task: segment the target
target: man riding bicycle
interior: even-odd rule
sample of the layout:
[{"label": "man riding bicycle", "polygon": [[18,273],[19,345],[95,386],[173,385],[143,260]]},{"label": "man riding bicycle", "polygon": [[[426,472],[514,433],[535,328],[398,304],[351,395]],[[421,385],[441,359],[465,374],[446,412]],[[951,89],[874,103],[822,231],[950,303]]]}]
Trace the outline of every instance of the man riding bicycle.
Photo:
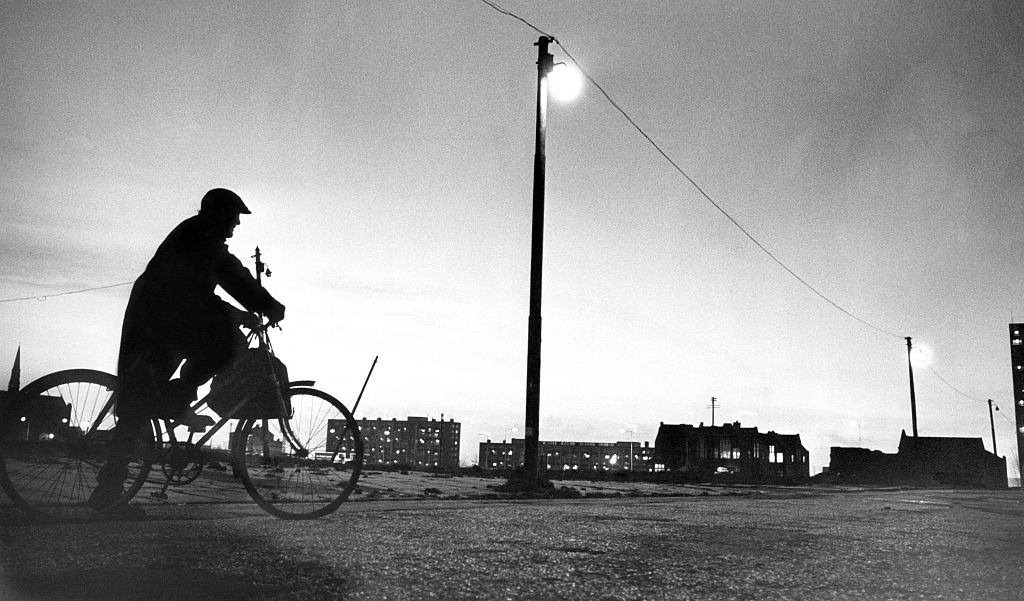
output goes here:
[{"label": "man riding bicycle", "polygon": [[[270,295],[225,245],[244,214],[252,214],[237,193],[218,187],[204,194],[198,215],[188,218],[171,231],[134,285],[124,316],[118,364],[121,389],[116,408],[118,421],[105,465],[98,474],[99,485],[87,501],[95,509],[104,509],[121,500],[132,444],[150,419],[170,419],[194,429],[202,429],[213,421],[190,410],[198,388],[228,364],[237,350],[246,346],[238,325],[255,326],[252,313],[264,314],[271,324],[283,320],[286,308]],[[218,285],[250,312],[237,309],[214,294]],[[181,364],[179,378],[170,379]]]}]

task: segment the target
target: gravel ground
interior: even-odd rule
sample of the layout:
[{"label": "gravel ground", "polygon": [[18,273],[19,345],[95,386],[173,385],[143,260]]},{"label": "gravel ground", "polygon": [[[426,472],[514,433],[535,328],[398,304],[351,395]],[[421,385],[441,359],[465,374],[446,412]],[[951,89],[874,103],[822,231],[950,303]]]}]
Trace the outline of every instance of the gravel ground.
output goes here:
[{"label": "gravel ground", "polygon": [[[979,491],[695,488],[692,495],[530,500],[465,498],[468,482],[437,485],[444,478],[392,479],[371,474],[366,485],[388,488],[392,498],[345,504],[335,515],[317,521],[285,522],[264,515],[251,503],[149,505],[150,518],[143,522],[55,524],[28,524],[11,512],[0,511],[0,541],[2,545],[0,598],[13,601],[71,600],[404,599],[963,599],[1024,600],[1024,506],[1020,492]],[[446,493],[410,496],[426,481]]]}]

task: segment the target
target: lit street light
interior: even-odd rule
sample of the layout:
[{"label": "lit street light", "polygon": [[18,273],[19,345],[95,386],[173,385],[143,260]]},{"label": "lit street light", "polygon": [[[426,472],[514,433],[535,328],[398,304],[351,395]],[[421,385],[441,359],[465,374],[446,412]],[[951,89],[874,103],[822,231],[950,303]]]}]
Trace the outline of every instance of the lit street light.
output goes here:
[{"label": "lit street light", "polygon": [[993,406],[996,412],[999,410],[998,406],[994,406],[994,402],[991,398],[987,400],[988,404],[990,417],[990,423],[992,439],[993,450],[992,453],[998,456],[996,442],[996,437],[994,425],[994,421]]},{"label": "lit street light", "polygon": [[545,150],[549,75],[555,75],[551,79],[558,98],[564,100],[574,98],[582,88],[582,76],[579,71],[569,65],[559,64],[556,71],[552,55],[548,51],[548,46],[555,39],[542,35],[538,40],[536,123],[535,159],[534,166],[529,314],[528,331],[526,404],[524,436],[524,488],[535,488],[539,481],[539,413],[541,346],[541,301],[543,254],[544,191],[545,185],[546,157]]},{"label": "lit street light", "polygon": [[571,102],[577,98],[582,91],[584,84],[584,78],[579,69],[572,65],[564,63],[556,63],[553,67],[549,77],[550,81],[550,94],[555,100],[565,103]]},{"label": "lit street light", "polygon": [[912,426],[913,436],[916,440],[918,436],[916,402],[914,382],[913,371],[913,366],[914,362],[913,357],[912,337],[905,337],[907,344],[910,394],[910,398],[912,415]]}]

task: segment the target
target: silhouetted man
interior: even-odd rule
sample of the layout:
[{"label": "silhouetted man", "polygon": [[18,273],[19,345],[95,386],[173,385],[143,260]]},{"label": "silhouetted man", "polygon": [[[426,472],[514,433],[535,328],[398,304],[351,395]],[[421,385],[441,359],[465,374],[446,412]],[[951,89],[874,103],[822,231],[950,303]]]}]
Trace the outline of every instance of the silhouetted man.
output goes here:
[{"label": "silhouetted man", "polygon": [[[89,504],[96,509],[105,509],[120,500],[132,448],[142,428],[153,418],[171,419],[198,430],[213,422],[209,417],[196,415],[189,407],[196,398],[196,389],[228,364],[236,350],[246,346],[238,325],[254,326],[252,314],[238,310],[214,294],[218,285],[250,312],[264,314],[272,324],[283,320],[286,308],[271,296],[227,248],[226,241],[240,222],[240,215],[252,213],[237,194],[221,187],[206,192],[198,214],[182,222],[165,239],[133,287],[124,317],[118,363],[121,386],[116,409],[118,420],[107,461],[98,474],[99,485],[90,497]],[[170,378],[181,364],[180,378]],[[141,510],[132,507],[127,513],[142,514]]]}]

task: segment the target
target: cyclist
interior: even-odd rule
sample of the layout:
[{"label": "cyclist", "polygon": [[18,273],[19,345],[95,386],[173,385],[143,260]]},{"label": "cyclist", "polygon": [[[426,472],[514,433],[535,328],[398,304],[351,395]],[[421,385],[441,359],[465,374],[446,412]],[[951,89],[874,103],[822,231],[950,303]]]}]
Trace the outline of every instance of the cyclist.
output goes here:
[{"label": "cyclist", "polygon": [[[209,417],[196,415],[189,406],[196,400],[196,389],[229,363],[235,351],[246,346],[238,325],[257,326],[252,313],[264,314],[271,324],[283,320],[286,308],[266,291],[225,245],[243,215],[252,213],[236,193],[217,187],[204,194],[198,215],[188,218],[172,230],[134,284],[124,316],[117,371],[122,384],[116,411],[119,420],[95,489],[87,502],[95,509],[107,509],[121,498],[132,448],[142,428],[153,418],[170,419],[199,431],[213,422]],[[250,312],[240,311],[214,294],[218,285]],[[126,517],[143,517],[142,509],[125,507]],[[170,379],[181,364],[179,378]]]}]

